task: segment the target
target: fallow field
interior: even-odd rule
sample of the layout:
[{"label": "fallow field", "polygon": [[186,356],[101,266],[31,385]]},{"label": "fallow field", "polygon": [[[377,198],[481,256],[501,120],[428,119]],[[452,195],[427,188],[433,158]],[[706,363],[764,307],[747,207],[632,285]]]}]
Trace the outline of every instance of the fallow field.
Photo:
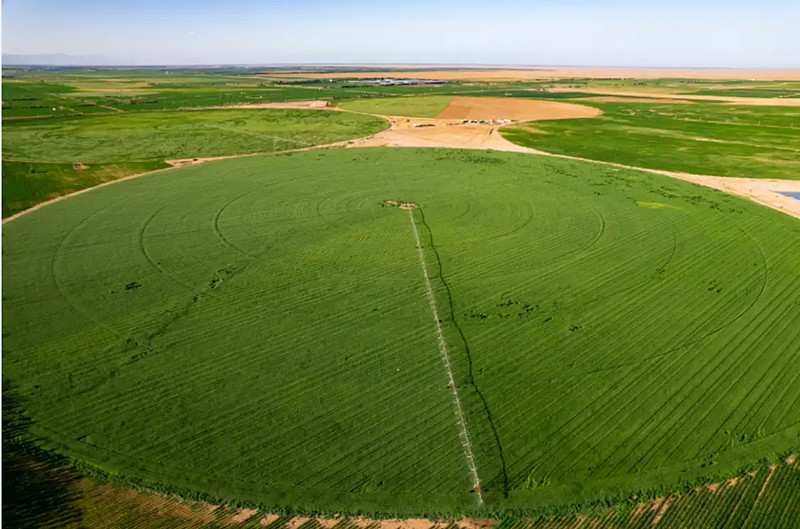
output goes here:
[{"label": "fallow field", "polygon": [[30,213],[4,225],[3,289],[4,385],[32,421],[31,430],[45,445],[97,471],[162,490],[277,509],[394,515],[541,512],[701,484],[789,454],[798,447],[800,395],[796,365],[800,357],[800,226],[795,219],[737,198],[658,175],[530,155],[467,150],[374,148],[299,152],[220,161],[153,174],[90,191]]}]

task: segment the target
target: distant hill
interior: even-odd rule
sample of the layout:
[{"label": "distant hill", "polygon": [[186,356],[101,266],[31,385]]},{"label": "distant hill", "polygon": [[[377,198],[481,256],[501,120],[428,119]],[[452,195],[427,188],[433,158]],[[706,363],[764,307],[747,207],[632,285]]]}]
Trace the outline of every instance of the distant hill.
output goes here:
[{"label": "distant hill", "polygon": [[55,54],[2,54],[2,62],[3,66],[18,65],[68,66],[107,66],[117,64],[112,58],[102,55],[71,55],[60,53]]}]

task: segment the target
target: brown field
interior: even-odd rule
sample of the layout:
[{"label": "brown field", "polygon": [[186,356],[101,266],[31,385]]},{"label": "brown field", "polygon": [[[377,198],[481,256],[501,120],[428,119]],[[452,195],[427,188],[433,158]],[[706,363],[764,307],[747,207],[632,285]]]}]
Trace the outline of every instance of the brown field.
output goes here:
[{"label": "brown field", "polygon": [[[496,126],[488,124],[463,123],[434,118],[410,118],[390,117],[391,128],[368,138],[349,142],[348,147],[388,146],[393,147],[436,147],[507,150],[518,152],[536,152],[531,149],[513,144],[504,139],[498,132]],[[427,125],[422,127],[417,127],[413,125]]]},{"label": "brown field", "polygon": [[510,98],[466,97],[454,97],[447,107],[438,114],[437,118],[444,119],[496,120],[501,119],[508,119],[522,121],[595,117],[602,112],[598,109],[582,105],[549,101],[517,99]]},{"label": "brown field", "polygon": [[453,80],[459,79],[472,80],[525,80],[575,78],[642,78],[646,79],[667,78],[737,80],[800,80],[800,69],[727,69],[661,68],[588,67],[499,67],[483,66],[471,68],[441,65],[442,68],[465,68],[458,70],[430,70],[395,72],[377,71],[316,73],[293,70],[270,72],[271,76],[314,78],[361,78],[384,77]]}]

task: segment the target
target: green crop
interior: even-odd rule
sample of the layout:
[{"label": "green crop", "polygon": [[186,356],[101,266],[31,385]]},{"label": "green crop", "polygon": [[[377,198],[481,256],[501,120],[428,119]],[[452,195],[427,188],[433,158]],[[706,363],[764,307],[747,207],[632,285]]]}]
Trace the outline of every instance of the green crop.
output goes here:
[{"label": "green crop", "polygon": [[794,179],[800,178],[800,110],[794,107],[738,106],[715,104],[608,103],[592,103],[605,113],[597,118],[531,122],[502,128],[501,132],[506,139],[518,144],[550,152],[649,168],[721,176]]},{"label": "green crop", "polygon": [[373,114],[415,117],[434,117],[447,107],[448,103],[452,100],[452,96],[434,96],[402,97],[367,99],[345,102],[340,105],[348,110]]},{"label": "green crop", "polygon": [[[196,496],[316,512],[453,515],[540,511],[625,498],[641,490],[675,490],[773,458],[798,445],[799,352],[800,227],[795,219],[735,197],[658,175],[521,154],[455,150],[374,148],[319,151],[242,158],[165,171],[83,193],[12,220],[3,229],[3,384],[13,384],[33,434],[51,448],[118,480]],[[476,498],[437,335],[440,325],[472,443],[485,504]],[[435,322],[413,232],[417,230],[439,320]],[[384,206],[389,199],[418,205],[410,211]]]},{"label": "green crop", "polygon": [[133,113],[102,116],[7,121],[3,123],[3,157],[7,160],[62,162],[104,163],[161,160],[174,158],[205,157],[300,148],[370,135],[388,126],[384,120],[362,115],[314,110],[249,109],[245,110],[224,110]]}]

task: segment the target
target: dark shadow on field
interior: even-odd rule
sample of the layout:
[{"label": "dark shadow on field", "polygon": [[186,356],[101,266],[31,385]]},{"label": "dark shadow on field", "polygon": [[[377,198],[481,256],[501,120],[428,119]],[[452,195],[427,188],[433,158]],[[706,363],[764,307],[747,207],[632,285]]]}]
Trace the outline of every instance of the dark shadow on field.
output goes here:
[{"label": "dark shadow on field", "polygon": [[454,326],[463,344],[468,367],[467,376],[467,381],[479,399],[481,403],[494,439],[500,463],[500,473],[502,492],[503,496],[507,498],[509,493],[509,485],[507,467],[502,444],[488,403],[486,399],[475,380],[472,355],[466,337],[455,316],[451,291],[443,273],[442,262],[434,243],[433,233],[425,218],[422,207],[418,208],[422,224],[428,232],[430,248],[436,260],[438,277],[445,289],[448,299],[448,308],[445,313],[447,321]]},{"label": "dark shadow on field", "polygon": [[4,528],[12,529],[19,528],[60,527],[81,521],[81,511],[72,503],[77,497],[77,493],[70,486],[78,477],[66,467],[64,459],[50,454],[39,448],[30,433],[31,420],[24,413],[23,400],[5,379],[2,384],[2,523]]}]

